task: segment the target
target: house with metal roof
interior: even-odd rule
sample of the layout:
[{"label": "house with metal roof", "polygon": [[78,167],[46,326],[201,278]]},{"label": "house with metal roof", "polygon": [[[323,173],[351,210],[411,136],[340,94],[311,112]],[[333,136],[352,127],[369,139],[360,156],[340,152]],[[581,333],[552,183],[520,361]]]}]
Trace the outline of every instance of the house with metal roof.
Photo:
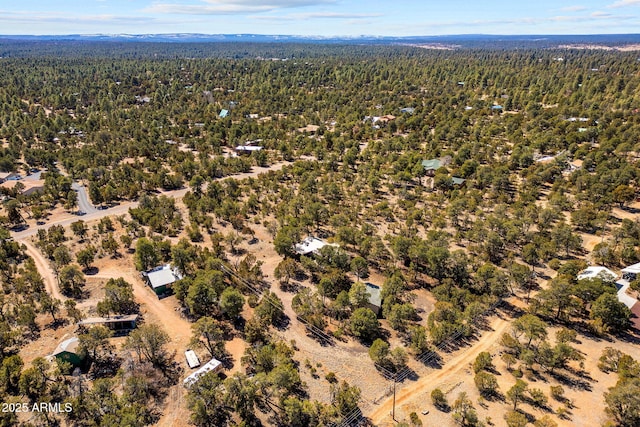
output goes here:
[{"label": "house with metal roof", "polygon": [[75,367],[81,366],[86,356],[80,352],[79,345],[79,340],[76,336],[68,339],[61,342],[57,347],[52,354],[56,359],[64,361],[69,363]]},{"label": "house with metal roof", "polygon": [[253,152],[260,151],[264,148],[262,146],[252,145],[240,145],[235,147],[235,149],[236,153],[241,154],[245,154],[249,155]]},{"label": "house with metal roof", "polygon": [[624,279],[630,282],[635,280],[640,273],[640,263],[636,263],[621,270],[623,279]]},{"label": "house with metal roof", "polygon": [[615,281],[618,275],[606,267],[600,266],[589,266],[588,268],[580,272],[577,276],[577,280],[598,278],[604,281],[611,282]]},{"label": "house with metal roof", "polygon": [[422,163],[423,168],[424,168],[428,175],[436,174],[435,173],[435,171],[443,166],[443,162],[439,159],[430,159],[426,160],[423,160]]},{"label": "house with metal roof", "polygon": [[167,264],[142,273],[141,274],[146,283],[152,288],[157,295],[162,295],[166,293],[171,289],[171,285],[177,281],[183,278],[182,274],[175,268],[168,264]]},{"label": "house with metal roof", "polygon": [[124,334],[136,328],[139,315],[135,314],[131,315],[118,315],[107,317],[93,317],[84,319],[77,323],[80,326],[89,327],[101,325],[113,330],[115,334]]},{"label": "house with metal roof", "polygon": [[368,303],[367,307],[371,309],[376,315],[379,315],[381,307],[382,300],[381,295],[381,288],[378,286],[368,282],[365,282],[366,290],[367,294],[369,295],[368,299]]},{"label": "house with metal roof", "polygon": [[299,255],[303,255],[316,254],[323,247],[328,245],[338,247],[338,244],[331,244],[321,239],[311,236],[309,236],[299,243],[294,245],[295,252]]}]

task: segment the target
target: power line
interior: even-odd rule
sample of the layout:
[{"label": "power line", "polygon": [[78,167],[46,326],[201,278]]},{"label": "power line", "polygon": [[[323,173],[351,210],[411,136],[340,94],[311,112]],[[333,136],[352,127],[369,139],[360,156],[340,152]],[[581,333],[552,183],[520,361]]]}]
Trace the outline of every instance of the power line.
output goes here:
[{"label": "power line", "polygon": [[[443,341],[437,345],[435,350],[429,349],[414,358],[422,364],[426,364],[434,360],[440,355],[435,351],[445,351],[447,347],[451,345],[465,335],[464,326],[457,328]],[[364,419],[362,411],[360,407],[356,407],[342,418],[342,421],[334,426],[341,427],[345,427],[358,426]],[[414,371],[407,366],[398,372],[393,373],[380,365],[375,364],[376,368],[382,370],[387,378],[393,378],[394,384],[394,396],[396,384],[401,383]],[[321,340],[328,342],[333,342],[333,338],[300,316],[296,316],[297,320],[304,325],[306,329]],[[223,265],[221,263],[220,267],[225,273],[238,280],[259,297],[263,297],[263,291],[257,288],[247,280]],[[499,299],[482,312],[469,320],[471,324],[486,316],[500,306],[505,300]],[[266,298],[267,303],[271,305],[276,310],[287,316],[282,306],[278,305],[270,298]]]}]

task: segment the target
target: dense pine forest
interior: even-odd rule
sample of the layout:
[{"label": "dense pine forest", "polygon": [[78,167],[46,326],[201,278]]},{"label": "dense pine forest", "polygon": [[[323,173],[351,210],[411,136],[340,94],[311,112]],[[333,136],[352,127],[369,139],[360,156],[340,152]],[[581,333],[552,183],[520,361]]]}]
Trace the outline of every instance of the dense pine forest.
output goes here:
[{"label": "dense pine forest", "polygon": [[[421,406],[400,405],[395,419],[403,425],[638,425],[640,421],[640,339],[632,309],[640,284],[633,279],[623,297],[609,277],[577,278],[591,264],[615,272],[640,261],[638,209],[640,122],[640,57],[637,51],[575,48],[431,49],[413,46],[209,43],[184,44],[57,41],[34,43],[7,41],[0,43],[0,160],[2,209],[0,213],[0,401],[13,404],[56,403],[74,408],[69,412],[2,410],[0,424],[106,426],[118,425],[276,426],[387,425],[391,387],[422,392]],[[181,381],[189,372],[182,355],[187,348],[223,362],[224,373],[209,372],[188,388]],[[168,263],[179,278],[161,300],[142,282],[139,274]],[[138,327],[123,337],[104,326],[88,326],[85,318],[139,315]],[[60,340],[77,336],[80,363],[49,356]],[[468,373],[450,371],[457,384],[422,383],[469,356]],[[301,251],[299,243],[312,236],[325,245],[316,251]]]}]

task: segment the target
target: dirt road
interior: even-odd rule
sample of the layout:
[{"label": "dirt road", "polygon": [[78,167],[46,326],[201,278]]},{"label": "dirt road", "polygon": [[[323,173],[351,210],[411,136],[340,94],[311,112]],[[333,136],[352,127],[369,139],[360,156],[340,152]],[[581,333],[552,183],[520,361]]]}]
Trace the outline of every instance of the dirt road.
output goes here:
[{"label": "dirt road", "polygon": [[[464,349],[449,360],[445,360],[444,368],[440,370],[435,370],[421,377],[417,382],[409,384],[398,389],[396,395],[396,411],[403,406],[407,406],[412,403],[416,403],[425,402],[425,397],[443,381],[468,368],[469,365],[473,363],[478,353],[489,350],[500,338],[504,332],[506,332],[510,324],[508,320],[497,318],[491,324],[492,330],[484,335],[473,345]],[[392,410],[393,402],[393,398],[388,398],[370,414],[366,414],[372,421],[373,425],[380,426],[393,425],[397,424],[391,418],[390,414]]]},{"label": "dirt road", "polygon": [[[81,220],[87,222],[100,219],[107,216],[113,216],[126,214],[130,208],[134,208],[138,206],[138,201],[124,202],[116,206],[105,209],[94,209],[82,216],[75,216],[68,218],[56,220],[56,219],[41,225],[34,226],[22,231],[12,233],[14,239],[18,241],[26,238],[35,235],[39,229],[47,229],[53,225],[60,225],[65,227],[76,221]],[[284,166],[292,162],[276,162],[268,167],[254,167],[251,172],[230,175],[219,179],[216,181],[222,181],[230,179],[242,180],[250,178],[254,178],[264,173],[280,170]],[[176,190],[160,192],[161,195],[178,199],[182,198],[189,191],[188,187]]]},{"label": "dirt road", "polygon": [[[174,297],[161,300],[143,283],[133,266],[126,268],[101,269],[94,278],[105,279],[122,277],[133,285],[134,298],[140,305],[140,310],[146,323],[160,324],[169,335],[171,339],[167,349],[176,352],[175,360],[183,364],[183,351],[188,348],[191,334],[191,323],[182,317],[177,310],[179,304]],[[37,268],[44,280],[46,289],[52,296],[61,300],[67,300],[60,292],[56,278],[48,262],[37,248],[27,239],[36,234],[39,229],[47,229],[53,225],[59,225],[66,227],[80,219],[86,222],[95,221],[107,216],[122,215],[127,213],[130,208],[136,208],[139,202],[125,202],[117,206],[106,209],[89,209],[85,205],[85,215],[53,220],[45,224],[32,227],[26,230],[12,234],[15,240],[25,245],[27,254],[33,258]],[[184,405],[185,390],[180,382],[170,390],[170,399],[157,426],[176,426],[187,425],[189,414]],[[267,167],[254,167],[251,172],[224,177],[219,180],[235,179],[240,180],[257,177],[261,174],[282,169],[282,167],[291,162],[279,162]],[[163,192],[160,194],[180,200],[190,189],[184,188],[179,190]]]},{"label": "dirt road", "polygon": [[57,280],[53,271],[48,262],[37,248],[30,242],[26,238],[20,242],[25,245],[27,254],[34,260],[37,269],[44,281],[46,291],[53,297],[63,301],[67,299],[60,291],[58,285]]}]

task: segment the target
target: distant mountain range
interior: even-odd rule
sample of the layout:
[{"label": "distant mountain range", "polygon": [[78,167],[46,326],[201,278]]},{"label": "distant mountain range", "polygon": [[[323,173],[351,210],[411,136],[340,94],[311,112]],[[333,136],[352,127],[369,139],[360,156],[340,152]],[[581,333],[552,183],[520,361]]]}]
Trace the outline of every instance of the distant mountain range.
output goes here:
[{"label": "distant mountain range", "polygon": [[464,46],[484,45],[488,43],[499,43],[521,45],[539,45],[544,46],[580,43],[584,44],[615,45],[640,43],[640,34],[598,35],[487,35],[483,34],[463,35],[397,37],[387,36],[337,36],[333,37],[317,36],[242,34],[209,34],[175,33],[173,34],[97,34],[83,35],[79,34],[61,35],[0,35],[0,40],[41,41],[94,41],[138,42],[190,43],[215,42],[290,43],[351,44],[430,44],[434,43]]}]

